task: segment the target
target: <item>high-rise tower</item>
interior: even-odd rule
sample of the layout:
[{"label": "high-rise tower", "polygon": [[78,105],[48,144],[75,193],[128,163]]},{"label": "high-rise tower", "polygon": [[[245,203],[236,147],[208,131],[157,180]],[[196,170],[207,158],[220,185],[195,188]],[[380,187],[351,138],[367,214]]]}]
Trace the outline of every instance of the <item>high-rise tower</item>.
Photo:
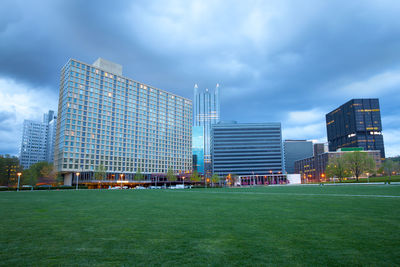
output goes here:
[{"label": "high-rise tower", "polygon": [[103,177],[102,181],[133,180],[136,173],[140,171],[148,177],[155,173],[166,173],[170,169],[176,173],[192,170],[191,140],[192,120],[192,101],[171,93],[131,79],[122,75],[122,66],[118,64],[99,58],[95,63],[89,64],[72,59],[62,68],[59,104],[59,118],[57,127],[55,151],[55,163],[57,170],[63,174],[65,185],[77,181],[76,173],[80,173],[79,182],[88,184],[97,179],[94,174],[98,169],[105,169],[107,178]]},{"label": "high-rise tower", "polygon": [[385,157],[384,145],[382,133],[381,116],[380,114],[379,99],[352,99],[326,115],[327,134],[330,151],[335,151],[340,148],[357,147],[361,147],[365,150],[380,150],[382,159]]},{"label": "high-rise tower", "polygon": [[44,114],[42,122],[29,120],[25,120],[23,124],[22,140],[21,144],[20,153],[20,162],[24,169],[28,168],[34,164],[42,161],[53,162],[54,154],[54,143],[55,141],[54,136],[55,132],[55,128],[57,117],[53,111],[49,109],[49,112]]},{"label": "high-rise tower", "polygon": [[211,170],[211,144],[210,140],[211,132],[211,125],[216,124],[220,121],[220,114],[219,91],[219,84],[216,85],[214,92],[210,92],[207,88],[205,91],[200,92],[196,83],[194,89],[194,102],[193,106],[194,108],[193,115],[194,113],[193,124],[194,127],[203,127],[204,149],[204,172],[208,174]]}]

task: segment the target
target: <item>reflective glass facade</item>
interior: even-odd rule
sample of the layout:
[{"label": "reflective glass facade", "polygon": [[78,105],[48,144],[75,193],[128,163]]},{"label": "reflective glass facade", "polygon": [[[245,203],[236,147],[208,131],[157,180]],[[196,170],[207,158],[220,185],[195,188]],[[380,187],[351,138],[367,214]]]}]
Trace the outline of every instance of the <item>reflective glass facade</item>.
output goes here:
[{"label": "reflective glass facade", "polygon": [[258,175],[277,174],[282,173],[283,167],[282,142],[281,135],[281,123],[259,123],[229,124],[221,123],[212,126],[212,160],[213,172],[221,176],[227,176],[228,174],[245,175]]},{"label": "reflective glass facade", "polygon": [[211,169],[211,130],[212,125],[218,123],[220,120],[219,88],[218,83],[214,91],[215,92],[210,92],[207,88],[204,92],[200,92],[196,84],[194,90],[194,97],[193,122],[193,126],[202,126],[204,129],[204,168],[209,176]]},{"label": "reflective glass facade", "polygon": [[122,66],[111,62],[101,60],[92,65],[71,59],[62,69],[59,100],[55,155],[55,163],[58,170],[64,173],[79,172],[91,172],[101,165],[109,172],[134,173],[139,169],[143,173],[166,173],[169,167],[176,172],[181,171],[190,171],[192,167],[192,102],[184,98],[122,76]]},{"label": "reflective glass facade", "polygon": [[194,126],[192,129],[192,133],[193,137],[192,141],[193,149],[192,147],[193,155],[193,169],[197,171],[202,174],[204,174],[204,127],[202,126]]},{"label": "reflective glass facade", "polygon": [[20,151],[20,155],[19,159],[21,164],[25,169],[30,167],[31,165],[42,161],[53,162],[54,157],[55,127],[57,119],[56,115],[54,115],[54,111],[49,110],[49,112],[44,114],[42,122],[27,120],[24,121],[23,126],[22,138]]},{"label": "reflective glass facade", "polygon": [[384,143],[383,141],[381,119],[379,103],[379,99],[353,99],[326,115],[327,133],[330,151],[335,151],[340,148],[345,147],[361,147],[365,150],[379,150],[383,159],[385,156]]},{"label": "reflective glass facade", "polygon": [[312,141],[300,140],[285,140],[283,144],[284,144],[284,151],[285,167],[285,171],[290,174],[294,174],[295,173],[294,166],[295,161],[314,156],[313,155],[313,145]]}]

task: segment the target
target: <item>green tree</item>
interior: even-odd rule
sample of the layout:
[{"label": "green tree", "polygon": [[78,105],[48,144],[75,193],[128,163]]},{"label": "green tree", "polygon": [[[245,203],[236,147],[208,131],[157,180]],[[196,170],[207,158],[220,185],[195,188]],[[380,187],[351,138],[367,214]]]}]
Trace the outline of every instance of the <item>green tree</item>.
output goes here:
[{"label": "green tree", "polygon": [[394,161],[390,159],[385,159],[382,165],[382,169],[385,174],[389,176],[388,184],[389,183],[391,182],[391,177],[393,173],[399,171],[399,167],[400,167],[399,163]]},{"label": "green tree", "polygon": [[53,184],[55,184],[57,180],[57,173],[54,167],[53,163],[45,162],[44,162],[40,171],[40,175],[39,180],[40,183]]},{"label": "green tree", "polygon": [[94,174],[95,179],[98,180],[105,180],[106,178],[106,169],[104,165],[102,164],[98,165],[100,166],[96,166]]},{"label": "green tree", "polygon": [[139,167],[134,177],[135,181],[142,181],[144,178],[144,176],[141,172],[141,168]]},{"label": "green tree", "polygon": [[168,168],[167,172],[167,176],[166,174],[168,181],[173,182],[177,180],[177,178],[172,169],[170,168]]},{"label": "green tree", "polygon": [[22,177],[22,183],[27,184],[34,186],[38,183],[42,183],[51,184],[55,183],[57,180],[58,173],[55,171],[54,166],[52,163],[44,162],[39,162],[30,166],[30,168],[23,171]]},{"label": "green tree", "polygon": [[363,174],[369,172],[375,172],[376,167],[374,159],[371,157],[365,152],[356,151],[354,152],[349,152],[345,153],[343,157],[346,164],[346,169],[348,169],[356,178],[357,182],[359,181],[359,177]]},{"label": "green tree", "polygon": [[219,174],[214,173],[211,178],[212,185],[214,188],[214,184],[219,183],[220,179],[221,178],[217,175]]},{"label": "green tree", "polygon": [[350,173],[347,170],[347,166],[345,161],[343,157],[335,157],[329,159],[329,163],[326,168],[326,173],[327,177],[334,178],[334,177],[339,178],[340,182],[342,182],[343,178],[348,177],[346,176]]},{"label": "green tree", "polygon": [[194,170],[190,178],[191,181],[194,182],[199,182],[201,181],[201,177],[200,176],[196,170]]},{"label": "green tree", "polygon": [[20,165],[19,160],[17,157],[6,154],[7,155],[0,155],[0,185],[8,186],[15,185],[17,182],[17,173],[22,171],[22,169]]}]

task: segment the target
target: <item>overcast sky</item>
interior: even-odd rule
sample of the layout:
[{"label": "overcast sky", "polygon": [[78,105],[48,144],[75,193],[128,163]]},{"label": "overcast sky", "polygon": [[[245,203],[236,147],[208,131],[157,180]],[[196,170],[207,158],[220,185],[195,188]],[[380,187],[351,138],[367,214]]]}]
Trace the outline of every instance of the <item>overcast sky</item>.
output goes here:
[{"label": "overcast sky", "polygon": [[80,1],[66,0],[32,1],[2,0],[0,8],[0,153],[18,154],[23,119],[40,120],[43,113],[50,109],[57,110],[60,70],[70,57],[92,64],[99,56],[121,64],[125,76],[192,99],[194,83],[201,88],[214,88],[216,83],[220,83],[222,119],[243,122],[282,122],[284,138],[326,141],[325,114],[352,98],[374,97],[380,100],[386,156],[400,155],[400,0],[326,1],[317,0],[235,1],[202,0],[198,1]]}]

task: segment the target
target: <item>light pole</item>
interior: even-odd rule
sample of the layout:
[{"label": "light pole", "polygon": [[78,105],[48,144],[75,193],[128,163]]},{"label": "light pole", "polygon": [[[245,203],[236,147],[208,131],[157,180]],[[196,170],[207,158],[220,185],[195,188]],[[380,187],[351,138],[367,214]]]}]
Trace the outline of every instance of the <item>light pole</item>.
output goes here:
[{"label": "light pole", "polygon": [[23,174],[20,172],[17,173],[18,177],[18,182],[17,191],[19,191],[20,181],[20,176]]},{"label": "light pole", "polygon": [[183,175],[182,179],[183,183],[183,188],[184,186],[184,181],[185,177]]},{"label": "light pole", "polygon": [[80,173],[78,172],[76,173],[77,181],[76,186],[76,190],[78,190],[79,177]]}]

